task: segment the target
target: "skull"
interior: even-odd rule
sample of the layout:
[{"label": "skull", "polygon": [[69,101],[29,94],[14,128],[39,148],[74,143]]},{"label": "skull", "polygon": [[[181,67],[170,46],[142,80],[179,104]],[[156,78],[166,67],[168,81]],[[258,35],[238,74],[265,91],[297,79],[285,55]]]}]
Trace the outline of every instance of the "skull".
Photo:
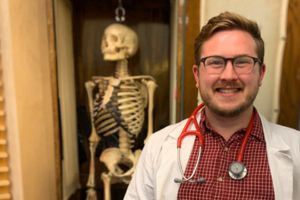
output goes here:
[{"label": "skull", "polygon": [[138,46],[138,41],[136,33],[133,30],[126,26],[121,24],[115,23],[107,27],[104,32],[101,43],[101,50],[105,61],[106,60],[114,61],[119,60],[126,59],[132,56],[136,53]]}]

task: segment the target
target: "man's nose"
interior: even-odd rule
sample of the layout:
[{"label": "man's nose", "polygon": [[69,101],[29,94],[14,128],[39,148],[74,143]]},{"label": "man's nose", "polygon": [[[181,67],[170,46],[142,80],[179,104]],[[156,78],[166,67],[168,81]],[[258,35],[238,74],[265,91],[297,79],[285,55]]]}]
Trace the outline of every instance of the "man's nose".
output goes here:
[{"label": "man's nose", "polygon": [[224,69],[220,76],[221,79],[228,80],[234,80],[238,78],[238,76],[233,65],[232,61],[228,60],[226,64],[225,65]]}]

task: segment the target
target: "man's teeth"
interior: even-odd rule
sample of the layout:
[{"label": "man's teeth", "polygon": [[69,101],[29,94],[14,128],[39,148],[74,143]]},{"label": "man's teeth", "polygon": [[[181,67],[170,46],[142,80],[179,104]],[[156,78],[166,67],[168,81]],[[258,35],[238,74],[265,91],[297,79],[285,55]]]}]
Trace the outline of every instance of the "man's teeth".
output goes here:
[{"label": "man's teeth", "polygon": [[219,92],[224,93],[233,93],[238,92],[241,90],[237,88],[220,88],[216,90]]}]

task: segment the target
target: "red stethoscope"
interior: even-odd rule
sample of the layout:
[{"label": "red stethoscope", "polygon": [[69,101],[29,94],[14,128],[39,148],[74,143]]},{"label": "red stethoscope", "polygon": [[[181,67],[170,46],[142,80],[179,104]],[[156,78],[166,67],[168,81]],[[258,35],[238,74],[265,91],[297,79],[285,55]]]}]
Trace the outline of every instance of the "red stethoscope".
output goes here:
[{"label": "red stethoscope", "polygon": [[[200,104],[193,112],[192,114],[185,125],[177,141],[177,160],[182,178],[175,178],[174,181],[176,183],[183,183],[187,182],[194,183],[204,183],[205,181],[206,180],[202,177],[198,178],[197,180],[193,179],[194,176],[199,165],[201,156],[202,150],[204,147],[204,136],[201,131],[196,117],[197,113],[204,107],[204,104]],[[180,151],[182,143],[182,142],[184,138],[185,137],[191,135],[195,135],[199,141],[200,144],[196,163],[191,175],[188,177],[185,176],[183,170],[180,157]],[[243,163],[242,161],[243,159],[245,148],[252,130],[253,128],[253,121],[254,111],[252,115],[252,116],[247,128],[246,133],[243,139],[236,161],[234,161],[230,164],[229,168],[228,173],[231,178],[235,180],[240,180],[244,178],[247,174],[247,169]],[[194,126],[196,130],[188,130],[188,129],[192,123]]]}]

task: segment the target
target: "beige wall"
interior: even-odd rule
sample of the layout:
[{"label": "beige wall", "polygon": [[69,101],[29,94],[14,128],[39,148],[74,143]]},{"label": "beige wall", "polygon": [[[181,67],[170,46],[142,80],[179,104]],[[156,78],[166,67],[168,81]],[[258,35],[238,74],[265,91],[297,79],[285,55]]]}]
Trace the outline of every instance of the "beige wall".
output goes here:
[{"label": "beige wall", "polygon": [[3,67],[7,115],[9,155],[10,155],[13,199],[23,200],[48,200],[57,199],[55,151],[55,125],[53,95],[52,81],[51,76],[53,72],[50,65],[47,23],[47,13],[46,0],[4,0],[0,0],[0,25],[3,59]]}]

